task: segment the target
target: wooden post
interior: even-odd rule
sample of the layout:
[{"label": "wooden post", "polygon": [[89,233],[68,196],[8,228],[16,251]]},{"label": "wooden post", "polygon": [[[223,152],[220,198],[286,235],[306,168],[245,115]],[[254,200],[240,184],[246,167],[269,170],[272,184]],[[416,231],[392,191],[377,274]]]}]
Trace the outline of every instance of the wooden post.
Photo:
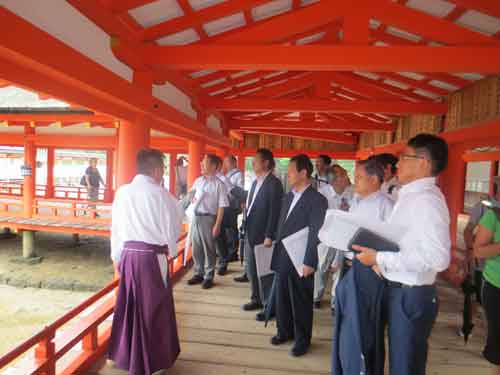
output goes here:
[{"label": "wooden post", "polygon": [[177,153],[170,153],[169,162],[169,190],[171,194],[176,195],[176,191],[175,186],[176,188],[176,180],[177,176],[176,175],[176,171]]},{"label": "wooden post", "polygon": [[106,185],[104,195],[104,200],[107,204],[113,201],[114,171],[114,153],[112,149],[108,149],[106,152]]},{"label": "wooden post", "polygon": [[498,161],[491,161],[490,171],[489,186],[489,194],[490,196],[494,196],[495,194],[495,190],[494,186],[495,186],[494,182],[494,178],[497,177],[498,173]]},{"label": "wooden post", "polygon": [[47,172],[46,191],[46,195],[45,193],[46,198],[53,198],[54,196],[54,172],[55,156],[55,152],[54,147],[48,147],[47,150]]},{"label": "wooden post", "polygon": [[188,188],[189,190],[196,179],[201,175],[201,161],[203,157],[205,150],[205,144],[200,141],[189,141],[188,144],[189,163],[188,166]]},{"label": "wooden post", "polygon": [[45,374],[48,375],[55,375],[56,371],[55,350],[55,345],[53,341],[54,336],[53,332],[50,336],[41,341],[35,349],[35,358],[40,362],[47,362]]},{"label": "wooden post", "polygon": [[143,148],[149,147],[150,141],[150,128],[146,119],[142,119],[133,124],[126,122],[121,123],[118,134],[118,148],[117,152],[118,156],[117,175],[117,187],[130,182],[136,174],[136,157],[139,150]]},{"label": "wooden post", "polygon": [[35,195],[35,181],[36,159],[36,150],[34,142],[31,136],[35,135],[35,129],[30,127],[29,125],[25,125],[24,132],[25,137],[24,140],[24,167],[27,172],[31,167],[31,172],[23,178],[23,213],[25,218],[32,218],[33,206]]}]

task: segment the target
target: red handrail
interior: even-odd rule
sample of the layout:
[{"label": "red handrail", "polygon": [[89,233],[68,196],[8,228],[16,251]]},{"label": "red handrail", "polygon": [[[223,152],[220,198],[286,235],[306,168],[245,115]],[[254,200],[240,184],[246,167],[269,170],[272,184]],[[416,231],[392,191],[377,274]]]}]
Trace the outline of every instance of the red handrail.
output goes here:
[{"label": "red handrail", "polygon": [[[84,326],[79,326],[77,332],[66,337],[62,347],[55,347],[58,340],[54,341],[57,331],[63,326],[89,307],[94,306],[104,297],[109,294],[117,288],[119,280],[114,281],[46,327],[42,330],[7,353],[0,358],[0,370],[36,346],[34,363],[29,364],[29,373],[33,375],[63,375],[84,372],[97,357],[105,352],[109,338],[110,332],[109,328],[98,336],[98,326],[112,313],[114,302],[114,296],[95,308],[96,316],[89,321],[82,319]],[[175,258],[169,257],[168,262],[172,280],[174,283],[186,268],[184,260],[185,255],[190,260],[192,256],[192,252],[185,253],[185,239],[186,235],[184,232],[179,241],[179,251]],[[56,363],[68,351],[77,346],[82,341],[83,351],[65,368],[56,373]]]}]

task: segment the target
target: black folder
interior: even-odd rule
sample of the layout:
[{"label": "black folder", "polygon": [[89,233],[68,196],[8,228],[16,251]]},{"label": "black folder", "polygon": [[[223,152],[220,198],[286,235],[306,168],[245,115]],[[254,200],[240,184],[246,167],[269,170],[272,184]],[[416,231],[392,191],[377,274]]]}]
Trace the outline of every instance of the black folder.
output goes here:
[{"label": "black folder", "polygon": [[348,245],[349,250],[356,252],[352,247],[353,245],[357,245],[374,249],[375,250],[380,251],[399,252],[399,247],[396,243],[385,238],[369,230],[363,228],[359,228],[353,236],[350,241]]}]

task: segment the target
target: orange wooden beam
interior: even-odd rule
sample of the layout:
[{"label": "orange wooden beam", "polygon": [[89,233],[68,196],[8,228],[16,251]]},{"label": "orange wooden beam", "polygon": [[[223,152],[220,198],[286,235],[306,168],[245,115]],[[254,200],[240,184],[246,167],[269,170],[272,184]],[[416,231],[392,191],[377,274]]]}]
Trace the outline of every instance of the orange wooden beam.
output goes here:
[{"label": "orange wooden beam", "polygon": [[302,90],[310,88],[316,84],[311,78],[312,78],[311,74],[307,73],[306,74],[302,73],[299,78],[291,78],[284,75],[277,76],[275,82],[278,82],[282,79],[289,79],[282,83],[273,85],[268,87],[264,87],[260,90],[254,93],[248,95],[252,97],[257,97],[278,98],[283,97],[289,94],[295,93]]},{"label": "orange wooden beam", "polygon": [[147,116],[153,129],[173,133],[180,137],[191,139],[205,139],[212,144],[229,145],[229,139],[208,130],[200,123],[132,85],[127,81],[117,76],[95,62],[27,22],[5,8],[0,7],[0,32],[3,36],[0,40],[0,78],[7,78],[11,81],[36,91],[40,91],[118,118],[134,122],[138,117]]},{"label": "orange wooden beam", "polygon": [[500,46],[466,47],[395,46],[384,47],[364,46],[335,46],[315,45],[293,46],[214,46],[192,45],[190,46],[146,46],[141,48],[142,57],[147,64],[179,70],[191,69],[260,70],[294,70],[317,71],[371,71],[394,72],[402,71],[425,72],[475,72],[496,74],[500,72]]},{"label": "orange wooden beam", "polygon": [[469,162],[493,161],[497,161],[500,160],[500,151],[492,151],[488,152],[468,152],[464,153],[463,158],[464,161]]},{"label": "orange wooden beam", "polygon": [[146,5],[155,1],[156,0],[101,0],[102,4],[113,13],[123,13],[135,8],[140,7]]},{"label": "orange wooden beam", "polygon": [[[356,151],[349,151],[333,150],[329,149],[325,150],[284,150],[276,149],[272,150],[275,158],[279,158],[292,157],[298,154],[302,153],[307,154],[310,158],[315,158],[323,154],[329,155],[333,158],[337,160],[357,160]],[[257,149],[249,148],[243,148],[233,152],[244,157],[251,157],[256,155]]]},{"label": "orange wooden beam", "polygon": [[268,0],[230,0],[222,3],[207,7],[196,12],[188,16],[179,17],[148,27],[141,32],[141,40],[148,42],[149,41],[153,41],[164,36],[172,34],[191,28],[199,26],[205,23],[229,16],[242,11],[247,10],[270,1]]},{"label": "orange wooden beam", "polygon": [[496,1],[486,0],[449,0],[458,6],[468,9],[476,10],[494,17],[500,18],[500,3]]},{"label": "orange wooden beam", "polygon": [[234,120],[230,122],[230,127],[233,129],[273,129],[306,130],[344,131],[349,132],[391,131],[395,131],[395,125],[390,123],[378,123],[371,121],[360,119],[356,121],[344,121],[340,120],[334,121],[295,121],[289,120],[273,121],[251,120]]},{"label": "orange wooden beam", "polygon": [[336,2],[335,7],[329,2],[322,1],[305,7],[257,22],[248,27],[245,26],[237,29],[222,33],[211,38],[208,43],[229,44],[242,44],[265,43],[281,42],[289,39],[294,36],[307,32],[313,33],[318,27],[322,27],[330,23],[338,21],[343,15],[345,10],[350,8],[352,4],[340,2]]},{"label": "orange wooden beam", "polygon": [[290,112],[315,112],[338,113],[373,113],[398,114],[443,114],[447,112],[447,104],[437,103],[414,103],[402,101],[353,101],[309,100],[259,99],[233,99],[229,100],[211,99],[204,102],[207,107],[222,111],[253,111]]},{"label": "orange wooden beam", "polygon": [[[388,1],[384,1],[380,6],[374,6],[371,10],[371,16],[391,26],[397,27],[423,37],[430,40],[451,45],[481,45],[485,46],[492,45],[499,45],[500,41],[488,36],[460,26],[458,24],[432,16],[426,13],[409,8],[405,6]],[[432,52],[424,57],[429,59],[429,56],[435,56]],[[474,70],[462,70],[465,71],[476,71]],[[472,54],[470,58],[474,58]]]},{"label": "orange wooden beam", "polygon": [[115,119],[109,116],[101,115],[66,114],[62,113],[58,114],[30,113],[0,113],[0,121],[23,121],[46,122],[51,123],[55,122],[68,123],[81,123],[85,122],[98,123],[102,123],[113,122]]},{"label": "orange wooden beam", "polygon": [[241,131],[248,133],[263,134],[286,136],[299,138],[306,139],[311,139],[325,141],[336,143],[349,144],[353,145],[357,143],[357,138],[353,136],[349,135],[345,135],[341,133],[337,134],[333,134],[332,132],[318,131],[311,130],[307,131],[299,130],[275,130],[265,129],[253,130],[245,129]]}]

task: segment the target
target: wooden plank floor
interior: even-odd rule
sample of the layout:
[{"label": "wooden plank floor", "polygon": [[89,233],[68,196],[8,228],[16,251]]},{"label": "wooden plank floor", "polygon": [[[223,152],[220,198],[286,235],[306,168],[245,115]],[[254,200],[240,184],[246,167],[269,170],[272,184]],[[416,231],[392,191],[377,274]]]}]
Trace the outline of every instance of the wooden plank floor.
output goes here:
[{"label": "wooden plank floor", "polygon": [[[216,286],[210,290],[203,290],[198,286],[186,286],[187,276],[176,285],[174,289],[178,324],[181,341],[181,355],[174,367],[167,374],[172,375],[248,375],[329,374],[332,330],[332,321],[327,301],[321,310],[315,312],[314,331],[311,351],[305,357],[293,358],[288,354],[292,344],[276,347],[270,345],[269,340],[275,333],[275,325],[273,321],[266,329],[263,324],[255,321],[255,313],[242,311],[240,306],[248,301],[248,284],[236,284],[232,278],[239,273],[239,267],[232,263],[233,272],[224,277],[216,277]],[[460,319],[462,296],[450,288],[442,286],[440,292],[442,301],[440,315],[433,333],[430,353],[429,374],[444,374],[463,375],[473,373],[477,375],[489,374],[490,369],[480,355],[484,338],[484,330],[480,327],[475,332],[468,345],[464,347],[463,340],[454,334]],[[98,372],[91,373],[98,375],[123,375],[127,372],[115,369],[110,362]]]}]

